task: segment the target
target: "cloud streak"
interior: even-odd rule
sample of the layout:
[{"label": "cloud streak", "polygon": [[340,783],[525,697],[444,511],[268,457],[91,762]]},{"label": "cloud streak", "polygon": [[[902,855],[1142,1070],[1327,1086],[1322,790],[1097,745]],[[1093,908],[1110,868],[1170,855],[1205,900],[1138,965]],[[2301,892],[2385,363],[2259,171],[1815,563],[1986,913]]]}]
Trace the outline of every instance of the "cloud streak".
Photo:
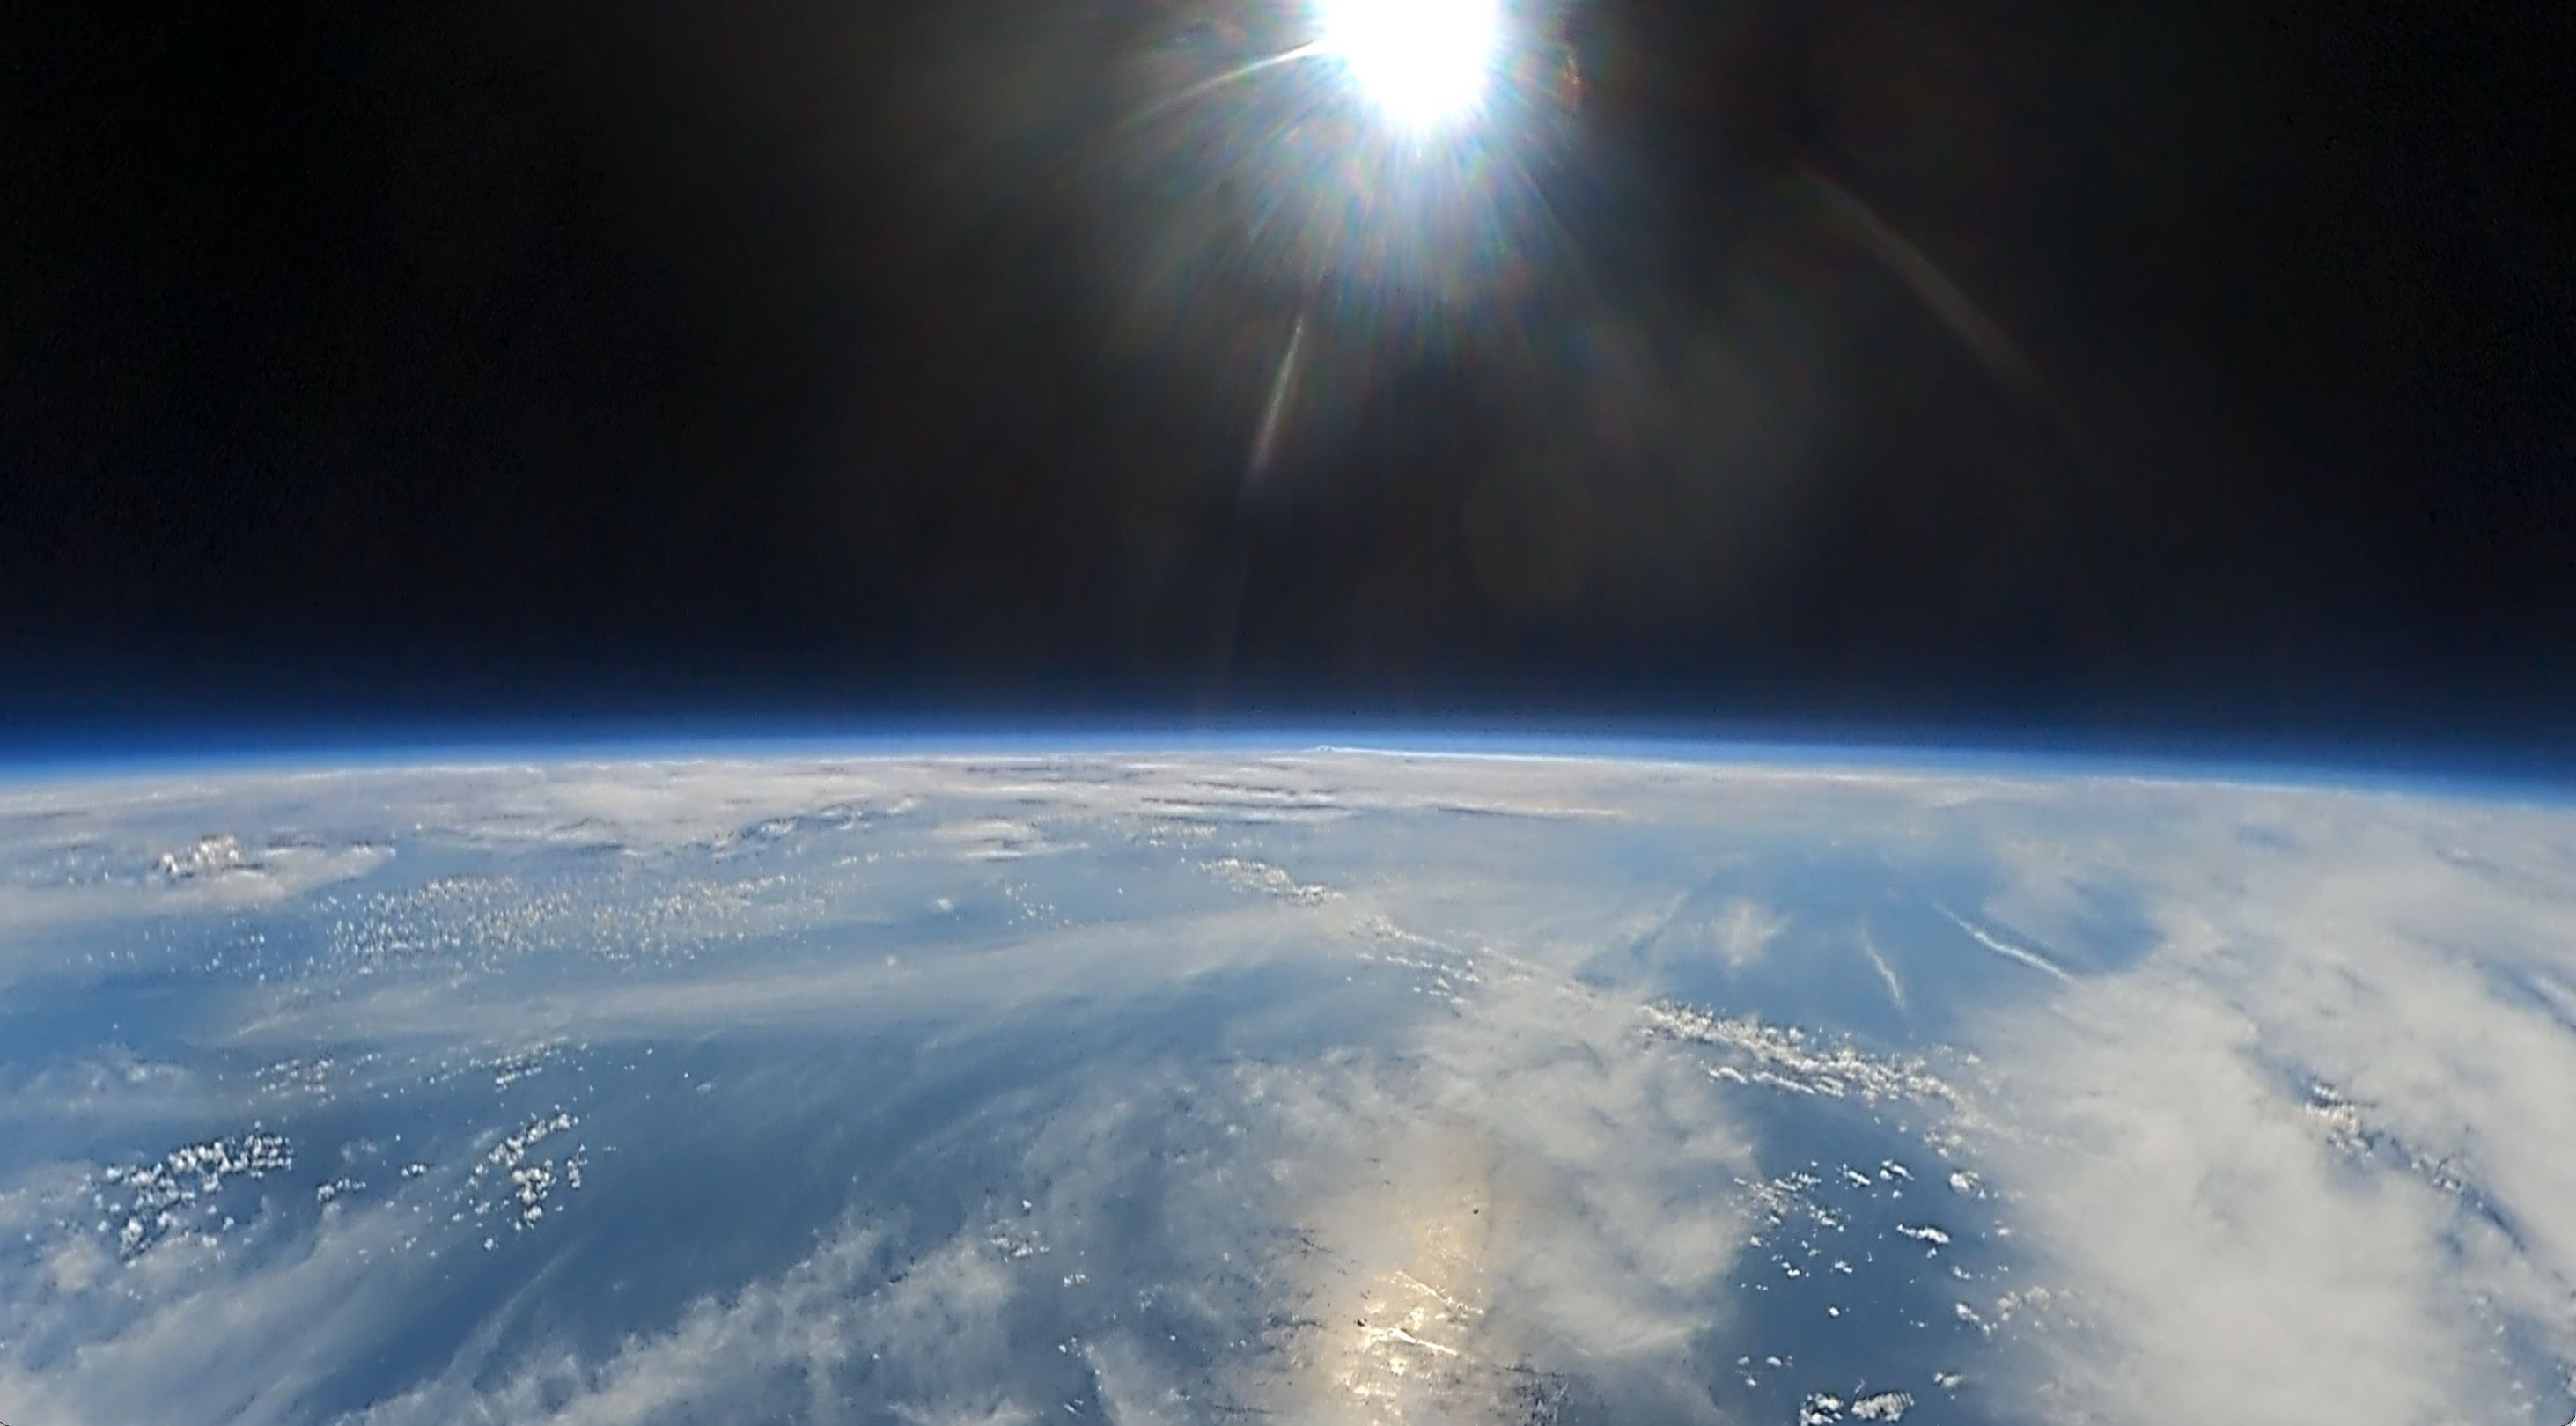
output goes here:
[{"label": "cloud streak", "polygon": [[2074,978],[2063,966],[2029,948],[2007,940],[1987,929],[1960,917],[1945,906],[1937,909],[1975,943],[1994,954],[2062,981],[2070,981]]}]

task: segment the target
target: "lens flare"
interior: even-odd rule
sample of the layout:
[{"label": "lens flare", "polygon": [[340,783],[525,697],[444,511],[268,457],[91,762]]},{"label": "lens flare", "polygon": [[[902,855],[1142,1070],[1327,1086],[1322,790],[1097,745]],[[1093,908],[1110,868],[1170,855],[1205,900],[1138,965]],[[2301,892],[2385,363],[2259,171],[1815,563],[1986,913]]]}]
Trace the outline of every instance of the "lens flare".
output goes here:
[{"label": "lens flare", "polygon": [[1412,131],[1433,130],[1473,116],[1483,102],[1502,41],[1503,20],[1501,0],[1316,0],[1320,51],[1338,61],[1364,96],[1395,126]]}]

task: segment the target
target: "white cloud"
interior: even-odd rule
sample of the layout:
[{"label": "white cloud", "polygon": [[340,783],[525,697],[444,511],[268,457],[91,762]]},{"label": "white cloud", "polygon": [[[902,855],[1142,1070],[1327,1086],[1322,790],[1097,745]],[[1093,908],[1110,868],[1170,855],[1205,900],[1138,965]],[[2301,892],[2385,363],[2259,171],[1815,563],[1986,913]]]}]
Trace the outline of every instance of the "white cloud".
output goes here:
[{"label": "white cloud", "polygon": [[623,1426],[627,1423],[793,1419],[821,1422],[865,1419],[884,1410],[927,1426],[1027,1420],[1031,1413],[1009,1395],[1010,1362],[1001,1333],[1003,1313],[1017,1287],[1007,1266],[983,1244],[962,1235],[909,1262],[892,1256],[880,1229],[846,1223],[809,1256],[774,1278],[694,1302],[667,1328],[630,1337],[603,1358],[588,1359],[562,1348],[520,1349],[516,1361],[492,1362],[503,1344],[488,1342],[435,1379],[350,1418],[350,1426],[489,1420],[540,1426]]},{"label": "white cloud", "polygon": [[71,1426],[75,1423],[178,1420],[251,1423],[306,1420],[300,1403],[326,1376],[382,1341],[413,1297],[423,1263],[394,1251],[411,1228],[406,1213],[381,1206],[356,1212],[325,1214],[296,1233],[253,1224],[218,1241],[174,1236],[133,1260],[119,1263],[74,1226],[43,1248],[44,1280],[0,1299],[0,1394],[14,1426]]},{"label": "white cloud", "polygon": [[2029,1138],[1989,1147],[1999,1175],[2016,1194],[2017,1222],[2048,1254],[2044,1272],[2073,1296],[2078,1317],[2040,1338],[2033,1352],[2071,1420],[2436,1424],[2458,1404],[2483,1397],[2477,1325],[2442,1240],[2455,1215],[2438,1190],[2401,1175],[2353,1172],[2259,1063],[2260,1029],[2186,985],[2146,982],[2078,990],[2045,1027],[2031,1027],[1995,1046],[2027,1081],[2013,1084],[2016,1124]]},{"label": "white cloud", "polygon": [[1908,1006],[1903,984],[1881,950],[1868,926],[1864,924],[1856,930],[1857,944],[1883,983],[1894,1006],[1901,1013],[1907,1012]]},{"label": "white cloud", "polygon": [[[14,878],[0,879],[0,985],[36,974],[75,979],[96,969],[82,958],[84,933],[121,927],[150,917],[221,914],[277,907],[324,888],[364,876],[395,855],[389,845],[286,838],[248,845],[224,833],[174,846],[151,841],[151,828],[137,828],[119,840],[92,849],[108,870],[74,878],[23,866]],[[7,845],[5,824],[0,824],[0,851],[26,851]]]},{"label": "white cloud", "polygon": [[[1745,1223],[1723,1188],[1748,1166],[1748,1147],[1698,1062],[1637,1035],[1631,1008],[1549,977],[1513,973],[1395,1042],[1288,1061],[1245,1059],[1216,1076],[1179,1062],[1112,1059],[1029,1089],[976,1121],[977,1140],[1012,1143],[1020,1183],[999,1197],[1000,1233],[973,1216],[947,1241],[906,1261],[883,1227],[846,1227],[785,1273],[691,1305],[676,1321],[595,1358],[540,1344],[492,1342],[362,1420],[371,1424],[487,1419],[575,1426],[777,1416],[978,1423],[1037,1420],[1086,1391],[1121,1424],[1207,1420],[1207,1406],[1351,1420],[1502,1419],[1504,1398],[1536,1381],[1583,1379],[1595,1396],[1674,1420],[1714,1420],[1714,1409],[1689,1372],[1693,1347],[1725,1319],[1725,1284]],[[1098,1310],[1073,1310],[1062,1297],[1097,1272]],[[1262,1033],[1312,1034],[1312,1023],[1268,1026]]]},{"label": "white cloud", "polygon": [[1307,908],[1264,905],[1165,918],[1147,938],[1120,924],[1012,935],[923,957],[842,956],[699,966],[605,984],[557,978],[482,996],[445,983],[405,982],[328,998],[289,993],[250,997],[230,1038],[236,1044],[279,1049],[351,1035],[376,1039],[519,1043],[566,1035],[595,1039],[705,1033],[719,1028],[855,1027],[920,1015],[987,1017],[1038,1014],[1051,1005],[1112,995],[1175,991],[1203,974],[1248,969],[1281,958],[1309,958],[1347,928],[1347,920]]},{"label": "white cloud", "polygon": [[[1762,1023],[1669,1011],[1663,1041],[1640,1035],[1636,1005],[1563,975],[1647,932],[1719,862],[1813,833],[1973,875],[1870,908],[1860,944],[1899,1009],[1942,1007],[1946,987],[1898,939],[1927,925],[2033,970],[2012,998],[1964,1016],[1942,1081],[1851,1075],[1867,1101],[1960,1148],[1950,1179],[2015,1230],[2012,1312],[1993,1283],[1961,1289],[2009,1357],[1976,1377],[2071,1422],[2316,1421],[2372,1426],[2563,1418],[2576,1319],[2576,818],[2545,809],[2215,785],[1318,754],[1268,758],[992,758],[397,771],[0,798],[0,980],[122,915],[275,908],[362,874],[413,838],[499,857],[592,846],[622,875],[846,832],[907,898],[1083,868],[1082,856],[983,867],[1043,850],[1156,850],[1210,899],[1077,921],[969,917],[937,956],[872,952],[911,924],[874,905],[825,904],[833,933],[868,947],[663,961],[584,980],[549,962],[522,980],[393,973],[212,997],[210,1042],[287,1052],[322,1041],[470,1045],[936,1023],[948,1048],[1185,994],[1216,975],[1382,978],[1349,1001],[1281,996],[1230,1015],[1221,1066],[1105,1051],[1019,1084],[958,1133],[1017,1173],[1011,1257],[986,1222],[873,1216],[830,1232],[802,1262],[700,1298],[607,1349],[495,1330],[369,1420],[677,1421],[770,1415],[988,1426],[1062,1415],[1070,1392],[1122,1423],[1206,1420],[1210,1403],[1391,1421],[1428,1392],[1471,1408],[1527,1381],[1577,1381],[1615,1417],[1713,1420],[1697,1354],[1727,1329],[1754,1145],[1723,1099],[1835,1044]],[[374,1201],[208,1245],[175,1239],[131,1265],[56,1224],[57,1165],[8,1165],[0,1229],[34,1234],[0,1303],[0,1399],[11,1422],[298,1419],[322,1374],[396,1332],[421,1260],[391,1251],[415,1227]],[[163,1060],[105,1050],[9,1069],[0,1121],[224,1111],[223,1085]],[[715,881],[650,913],[655,930],[794,928],[818,913],[805,879],[770,904]],[[479,902],[475,947],[585,945],[608,925],[576,899],[545,913]],[[1754,965],[1803,908],[1734,898],[1698,922],[1708,956]],[[1622,847],[1656,849],[1655,829],[1726,831],[1642,868],[1579,855],[1615,819]],[[2134,948],[2093,946],[2109,907],[2142,918]],[[192,839],[236,827],[240,855]],[[1957,1263],[1982,1248],[1958,1223]]]},{"label": "white cloud", "polygon": [[2068,1390],[2078,1419],[2422,1423],[2522,1419],[2565,1399],[2559,1384],[2534,1377],[2576,1352],[2576,1100],[2576,1036],[2498,973],[2537,962],[2565,965],[2576,943],[2575,866],[2533,867],[2528,848],[2565,843],[2564,820],[2516,809],[2317,794],[2165,792],[2129,798],[2119,869],[2155,927],[2157,950],[2131,971],[2078,981],[2059,997],[1991,1021],[1980,1045],[1999,1077],[1992,1101],[2017,1128],[1989,1147],[2052,1271],[2080,1304],[2078,1325],[2036,1347],[2036,1371]]},{"label": "white cloud", "polygon": [[1719,915],[1715,928],[1719,953],[1731,967],[1741,969],[1759,960],[1790,923],[1790,916],[1749,899],[1738,897],[1730,900]]},{"label": "white cloud", "polygon": [[1006,861],[1080,850],[1080,845],[1053,841],[1041,827],[1022,818],[982,817],[941,824],[930,833],[932,839],[960,857],[975,861]]},{"label": "white cloud", "polygon": [[2073,979],[2066,970],[2050,959],[2029,948],[2008,940],[1983,927],[1958,916],[1944,907],[1942,913],[1977,945],[2001,957],[2064,981]]},{"label": "white cloud", "polygon": [[1709,1419],[1715,1410],[1689,1370],[1694,1348],[1727,1320],[1726,1280],[1744,1235],[1744,1211],[1727,1186],[1750,1164],[1748,1141],[1697,1061],[1638,1035],[1632,1008],[1550,977],[1496,967],[1479,990],[1398,1040],[1281,1062],[1247,1061],[1219,1085],[1190,1085],[1195,1117],[1213,1124],[1206,1166],[1165,1178],[1165,1160],[1196,1163],[1191,1134],[1171,1144],[1170,1079],[1148,1075],[1101,1084],[1053,1125],[1030,1154],[1031,1171],[1052,1185],[1039,1210],[1051,1221],[1088,1222],[1110,1204],[1133,1203],[1152,1217],[1151,1245],[1064,1235],[1054,1249],[1175,1284],[1204,1339],[1244,1342],[1211,1372],[1178,1359],[1155,1337],[1094,1343],[1102,1394],[1122,1422],[1196,1418],[1176,1403],[1203,1399],[1304,1420],[1508,1420],[1507,1397],[1579,1382],[1592,1397],[1670,1420]]}]

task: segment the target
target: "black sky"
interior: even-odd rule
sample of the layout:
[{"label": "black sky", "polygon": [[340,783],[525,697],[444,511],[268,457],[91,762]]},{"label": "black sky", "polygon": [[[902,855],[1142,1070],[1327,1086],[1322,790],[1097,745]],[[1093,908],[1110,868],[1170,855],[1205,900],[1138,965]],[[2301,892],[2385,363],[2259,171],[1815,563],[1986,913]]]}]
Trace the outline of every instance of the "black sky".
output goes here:
[{"label": "black sky", "polygon": [[[2561,98],[2570,13],[2039,0],[1593,0],[1566,18],[1583,98],[1516,154],[1533,197],[1515,277],[1433,305],[1407,290],[1326,285],[1312,335],[1327,388],[1249,495],[1245,451],[1301,289],[1265,276],[1245,194],[1194,131],[1139,139],[1116,118],[1226,39],[1220,0],[528,3],[36,6],[11,12],[0,181],[0,704],[19,722],[347,709],[875,711],[1514,713],[2429,739],[2548,750],[2576,727],[2576,156]],[[2031,375],[1981,356],[1869,238],[1838,195],[1854,197],[1973,301]]]}]

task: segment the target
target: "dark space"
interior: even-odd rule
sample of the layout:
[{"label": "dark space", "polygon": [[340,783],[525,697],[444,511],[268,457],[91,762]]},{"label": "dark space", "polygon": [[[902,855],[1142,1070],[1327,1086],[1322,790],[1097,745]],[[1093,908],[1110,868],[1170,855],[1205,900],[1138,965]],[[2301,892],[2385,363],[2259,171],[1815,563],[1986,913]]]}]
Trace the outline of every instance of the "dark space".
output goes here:
[{"label": "dark space", "polygon": [[[1201,0],[533,4],[29,6],[10,15],[0,194],[0,718],[25,732],[222,719],[691,714],[1511,718],[2468,748],[2563,766],[2576,711],[2576,127],[2553,119],[2576,25],[2563,5],[2377,13],[2308,4],[1588,0],[1544,21],[1579,83],[1531,107],[1509,153],[1514,237],[1447,287],[1420,266],[1300,268],[1263,246],[1276,195],[1212,121],[1125,119],[1282,6]],[[1295,322],[1312,374],[1268,468],[1246,476],[1271,372]]]}]

